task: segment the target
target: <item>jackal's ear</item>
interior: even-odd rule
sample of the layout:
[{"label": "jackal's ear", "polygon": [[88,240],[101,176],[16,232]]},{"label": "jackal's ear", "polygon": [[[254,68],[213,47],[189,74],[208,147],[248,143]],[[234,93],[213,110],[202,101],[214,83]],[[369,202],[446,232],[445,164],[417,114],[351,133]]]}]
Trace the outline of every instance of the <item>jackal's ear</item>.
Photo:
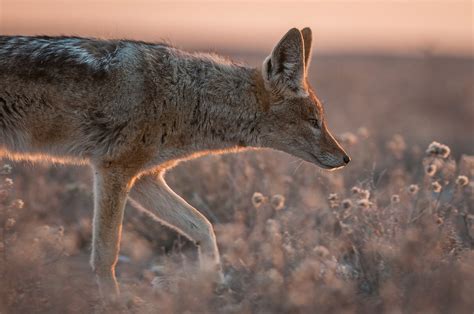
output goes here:
[{"label": "jackal's ear", "polygon": [[305,72],[307,75],[309,67],[311,59],[312,47],[312,32],[310,28],[306,27],[301,30],[302,38],[303,36],[304,48]]},{"label": "jackal's ear", "polygon": [[293,28],[288,31],[274,48],[270,56],[266,58],[263,64],[262,71],[263,76],[269,88],[275,91],[287,94],[300,95],[306,93],[305,89],[304,48],[303,38],[301,33],[297,28]]}]

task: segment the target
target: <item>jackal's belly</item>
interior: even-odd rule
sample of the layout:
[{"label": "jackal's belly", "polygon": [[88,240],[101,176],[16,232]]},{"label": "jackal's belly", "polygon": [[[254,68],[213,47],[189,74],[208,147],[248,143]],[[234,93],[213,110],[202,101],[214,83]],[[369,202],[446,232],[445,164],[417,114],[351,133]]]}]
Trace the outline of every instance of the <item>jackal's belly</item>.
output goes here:
[{"label": "jackal's belly", "polygon": [[52,118],[46,118],[31,112],[27,112],[24,108],[7,103],[4,98],[0,98],[0,156],[18,160],[45,160],[57,162],[62,162],[83,163],[84,157],[77,153],[74,148],[75,146],[71,139],[70,125],[65,121]]},{"label": "jackal's belly", "polygon": [[65,93],[61,94],[57,91],[46,91],[43,86],[36,86],[35,84],[18,81],[18,85],[8,84],[3,85],[0,79],[0,156],[6,157],[17,160],[43,160],[55,162],[81,164],[87,161],[94,147],[93,143],[86,144],[86,135],[81,127],[79,118],[84,115],[75,106],[80,105],[72,97],[66,97]]},{"label": "jackal's belly", "polygon": [[[0,158],[8,158],[12,160],[47,161],[46,162],[74,164],[83,164],[88,162],[87,154],[80,154],[74,151],[74,146],[62,140],[58,142],[53,140],[45,141],[38,141],[33,128],[33,135],[22,130],[10,130],[0,129]],[[57,130],[57,133],[61,133],[61,130]]]}]

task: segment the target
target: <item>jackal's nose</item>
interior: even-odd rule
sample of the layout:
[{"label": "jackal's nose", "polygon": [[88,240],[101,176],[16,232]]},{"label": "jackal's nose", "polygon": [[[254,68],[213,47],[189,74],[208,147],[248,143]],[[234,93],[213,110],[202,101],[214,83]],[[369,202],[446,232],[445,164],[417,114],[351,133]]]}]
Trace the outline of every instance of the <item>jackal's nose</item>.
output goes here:
[{"label": "jackal's nose", "polygon": [[347,155],[346,154],[343,158],[344,163],[347,164],[351,161],[351,158]]}]

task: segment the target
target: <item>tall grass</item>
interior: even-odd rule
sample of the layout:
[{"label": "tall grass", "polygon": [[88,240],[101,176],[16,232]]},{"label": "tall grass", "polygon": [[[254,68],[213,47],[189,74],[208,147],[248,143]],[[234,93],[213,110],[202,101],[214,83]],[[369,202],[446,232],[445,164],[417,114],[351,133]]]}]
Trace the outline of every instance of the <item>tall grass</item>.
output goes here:
[{"label": "tall grass", "polygon": [[[474,208],[473,157],[466,156],[456,159],[448,146],[434,142],[425,150],[410,146],[399,134],[388,140],[385,146],[375,145],[376,141],[366,128],[339,136],[352,155],[353,162],[343,171],[326,172],[283,154],[267,151],[207,157],[181,165],[166,175],[171,186],[209,217],[214,224],[228,286],[217,290],[196,267],[196,250],[192,244],[132,209],[127,207],[118,272],[123,292],[122,304],[104,311],[147,313],[277,313],[282,312],[319,313],[469,313],[474,307],[472,296],[474,289]],[[52,216],[45,210],[31,209],[36,205],[15,198],[15,180],[9,179],[12,166],[5,165],[1,173],[0,242],[1,264],[0,311],[5,313],[36,312],[87,312],[101,307],[94,281],[88,267],[90,232],[90,191],[85,187],[91,178],[84,178],[83,184],[58,187],[61,207],[80,207],[80,215],[61,209]],[[28,177],[28,173],[19,173],[18,178]],[[71,203],[70,195],[80,200]]]}]

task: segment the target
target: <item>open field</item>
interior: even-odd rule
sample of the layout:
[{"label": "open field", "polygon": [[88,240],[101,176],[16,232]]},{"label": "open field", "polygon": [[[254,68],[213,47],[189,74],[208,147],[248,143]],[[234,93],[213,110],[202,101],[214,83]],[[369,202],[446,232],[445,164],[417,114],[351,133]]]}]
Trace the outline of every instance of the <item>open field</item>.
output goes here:
[{"label": "open field", "polygon": [[[474,115],[473,60],[426,55],[420,58],[377,56],[315,56],[310,77],[326,108],[329,126],[339,137],[353,160],[343,171],[327,172],[281,153],[265,150],[231,155],[209,156],[180,165],[166,174],[170,187],[205,214],[214,224],[230,288],[216,293],[205,277],[193,271],[197,257],[194,245],[127,205],[121,251],[117,271],[126,304],[109,312],[163,313],[473,313],[474,303],[474,156]],[[89,169],[21,163],[14,164],[4,159],[5,167],[1,170],[0,207],[0,313],[87,313],[99,307],[97,288],[88,264],[90,249],[92,207],[91,174]],[[450,153],[442,145],[439,152],[425,153],[433,140],[449,145]],[[233,55],[256,66],[264,56]]]}]

